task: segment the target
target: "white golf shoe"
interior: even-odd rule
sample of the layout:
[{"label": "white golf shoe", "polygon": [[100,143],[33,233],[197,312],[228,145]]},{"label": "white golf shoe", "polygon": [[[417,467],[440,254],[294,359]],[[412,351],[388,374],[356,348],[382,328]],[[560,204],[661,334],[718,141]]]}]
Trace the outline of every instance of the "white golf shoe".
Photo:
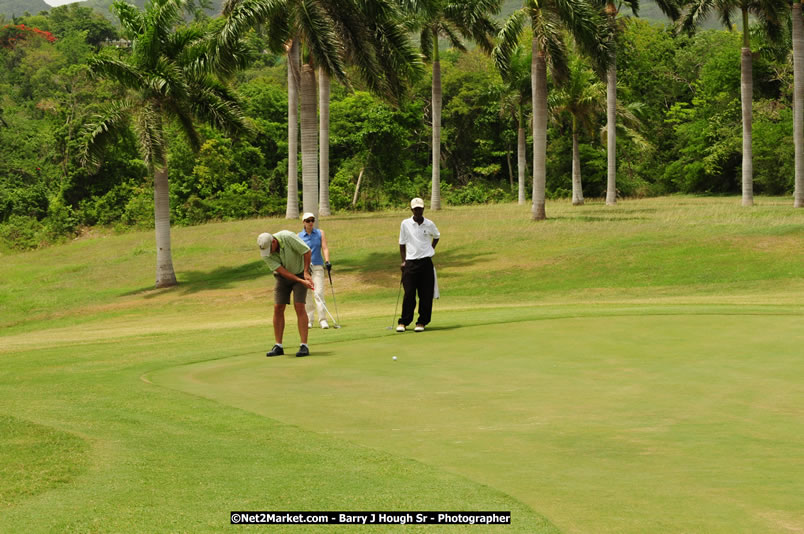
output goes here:
[{"label": "white golf shoe", "polygon": [[401,324],[399,324],[396,329],[396,332],[405,332],[405,326]]},{"label": "white golf shoe", "polygon": [[424,325],[419,325],[416,325],[414,329],[415,332],[423,332],[425,328]]},{"label": "white golf shoe", "polygon": [[321,320],[320,323],[321,328],[324,329],[328,329],[329,327],[329,326],[326,320]]}]

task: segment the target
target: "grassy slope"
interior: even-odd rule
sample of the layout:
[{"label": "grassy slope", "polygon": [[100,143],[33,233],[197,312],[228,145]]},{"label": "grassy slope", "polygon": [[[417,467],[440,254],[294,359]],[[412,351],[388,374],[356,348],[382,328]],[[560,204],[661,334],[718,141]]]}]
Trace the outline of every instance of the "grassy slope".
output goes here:
[{"label": "grassy slope", "polygon": [[[270,279],[257,258],[254,242],[258,232],[294,226],[282,219],[265,219],[174,229],[174,258],[181,286],[170,290],[153,291],[153,234],[99,235],[42,251],[1,257],[0,266],[0,414],[83,438],[88,446],[73,455],[82,476],[47,483],[56,488],[12,505],[0,515],[0,532],[23,517],[38,517],[31,530],[89,531],[220,530],[228,510],[239,508],[462,508],[512,508],[529,526],[542,522],[532,510],[562,509],[560,493],[547,503],[536,491],[527,508],[499,490],[517,497],[528,481],[505,483],[483,472],[464,472],[432,456],[445,451],[434,445],[424,464],[406,459],[420,456],[370,442],[355,445],[304,420],[304,425],[260,410],[242,410],[230,398],[225,405],[165,389],[147,380],[176,366],[208,361],[250,361],[270,344]],[[450,209],[433,215],[443,234],[437,261],[444,298],[437,304],[436,319],[454,328],[496,320],[657,313],[802,314],[804,211],[791,209],[789,199],[758,198],[758,207],[743,210],[734,199],[675,198],[622,202],[615,210],[593,204],[575,209],[565,203],[549,203],[546,223],[528,222],[526,207],[508,205]],[[398,286],[398,254],[395,241],[403,211],[327,219],[341,319],[349,328],[328,332],[328,339],[342,343],[380,343],[390,322]],[[339,350],[313,337],[314,350],[335,360]],[[802,525],[777,509],[778,521]],[[112,522],[91,515],[121,512]],[[286,341],[292,345],[296,335],[291,326]]]}]

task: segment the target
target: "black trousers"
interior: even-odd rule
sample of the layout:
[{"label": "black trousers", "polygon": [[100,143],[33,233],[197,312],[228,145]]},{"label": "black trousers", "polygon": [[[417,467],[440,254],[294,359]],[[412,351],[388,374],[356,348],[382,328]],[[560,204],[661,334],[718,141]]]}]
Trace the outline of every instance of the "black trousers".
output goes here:
[{"label": "black trousers", "polygon": [[418,292],[419,306],[419,314],[416,324],[427,325],[431,320],[435,280],[432,259],[429,257],[416,260],[407,260],[402,276],[402,284],[405,291],[402,309],[402,315],[397,323],[407,326],[413,322],[413,317],[416,306],[416,296]]}]

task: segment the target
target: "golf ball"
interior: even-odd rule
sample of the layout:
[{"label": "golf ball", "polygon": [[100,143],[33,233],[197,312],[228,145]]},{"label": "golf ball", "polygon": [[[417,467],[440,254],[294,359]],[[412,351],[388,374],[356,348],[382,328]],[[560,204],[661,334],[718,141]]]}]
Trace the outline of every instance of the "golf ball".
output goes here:
[{"label": "golf ball", "polygon": [[393,360],[397,360],[397,357],[395,356],[392,357]]}]

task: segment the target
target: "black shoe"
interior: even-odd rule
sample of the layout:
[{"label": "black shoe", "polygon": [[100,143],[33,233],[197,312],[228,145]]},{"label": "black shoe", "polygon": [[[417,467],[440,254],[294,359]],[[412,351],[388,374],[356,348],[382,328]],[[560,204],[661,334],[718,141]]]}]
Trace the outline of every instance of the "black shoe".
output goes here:
[{"label": "black shoe", "polygon": [[299,351],[296,353],[296,357],[302,357],[307,356],[310,354],[309,349],[306,345],[301,345]]},{"label": "black shoe", "polygon": [[284,355],[284,351],[282,346],[277,345],[273,345],[275,346],[266,354],[266,357],[271,357],[275,356]]}]

